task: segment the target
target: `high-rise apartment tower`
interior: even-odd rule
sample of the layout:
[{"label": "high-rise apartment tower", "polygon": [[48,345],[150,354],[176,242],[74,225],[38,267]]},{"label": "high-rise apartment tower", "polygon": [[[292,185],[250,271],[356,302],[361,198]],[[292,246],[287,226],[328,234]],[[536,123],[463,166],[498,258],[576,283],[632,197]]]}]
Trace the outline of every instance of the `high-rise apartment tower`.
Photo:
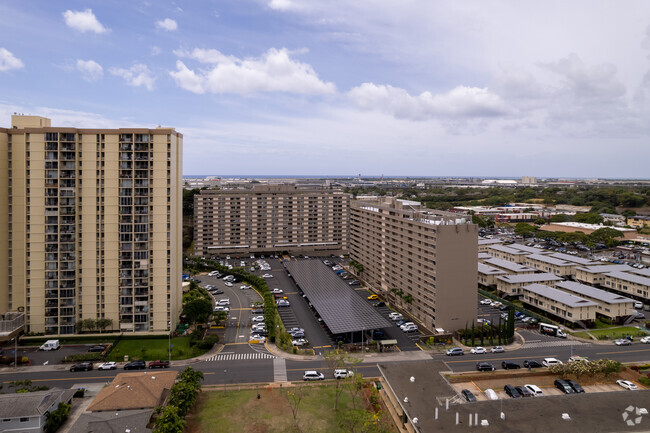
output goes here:
[{"label": "high-rise apartment tower", "polygon": [[52,127],[49,119],[36,116],[13,115],[11,128],[0,128],[0,206],[4,211],[0,213],[0,311],[24,311],[27,332],[50,334],[74,334],[78,329],[77,323],[84,319],[110,319],[111,323],[105,330],[129,332],[163,332],[175,327],[181,305],[182,248],[182,135],[170,128],[142,129],[81,129],[66,127]]},{"label": "high-rise apartment tower", "polygon": [[464,217],[449,213],[423,208],[419,202],[400,200],[388,197],[356,200],[351,203],[350,226],[350,257],[363,266],[362,279],[384,297],[406,310],[431,331],[436,328],[452,331],[472,325],[477,317],[477,277],[478,233],[477,226]]}]

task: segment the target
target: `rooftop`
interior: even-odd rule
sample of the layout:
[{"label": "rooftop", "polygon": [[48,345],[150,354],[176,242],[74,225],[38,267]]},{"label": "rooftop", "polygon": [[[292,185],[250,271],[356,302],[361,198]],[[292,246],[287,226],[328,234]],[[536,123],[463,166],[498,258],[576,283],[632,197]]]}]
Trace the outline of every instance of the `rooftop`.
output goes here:
[{"label": "rooftop", "polygon": [[537,273],[535,274],[524,274],[510,275],[500,276],[496,279],[502,280],[508,283],[530,283],[539,282],[556,281],[560,281],[564,279],[551,273]]},{"label": "rooftop", "polygon": [[129,373],[123,373],[117,374],[111,384],[100,391],[88,408],[88,411],[108,411],[134,409],[154,408],[164,403],[171,388],[174,384],[178,372],[173,370],[166,371]]},{"label": "rooftop", "polygon": [[550,256],[543,255],[539,254],[532,254],[526,257],[529,259],[534,260],[550,264],[557,266],[575,266],[576,264],[571,262]]},{"label": "rooftop", "polygon": [[553,257],[570,262],[577,264],[584,265],[584,266],[595,265],[599,263],[598,261],[591,260],[580,257],[562,253],[556,252],[549,255]]},{"label": "rooftop", "polygon": [[341,279],[328,267],[319,260],[286,261],[283,264],[302,291],[306,294],[309,301],[314,307],[332,333],[336,334],[366,330],[386,328],[393,325],[374,308],[354,291],[345,281]]},{"label": "rooftop", "polygon": [[555,284],[556,287],[598,300],[608,304],[629,303],[635,302],[634,300],[626,297],[590,286],[571,281],[563,281]]},{"label": "rooftop", "polygon": [[[608,226],[596,224],[591,224],[575,222],[555,222],[550,225],[557,225],[569,227],[574,228],[580,228],[588,230],[592,230],[594,231],[599,229],[608,227],[614,229],[618,230],[623,232],[636,231],[635,229],[630,229],[613,226]],[[539,229],[544,230],[544,226]]]},{"label": "rooftop", "polygon": [[478,265],[478,272],[483,274],[494,275],[499,275],[506,274],[506,271],[496,268],[493,267],[479,262]]},{"label": "rooftop", "polygon": [[0,418],[4,419],[42,415],[46,413],[52,405],[59,399],[64,402],[69,401],[76,390],[54,388],[44,391],[39,391],[27,393],[18,393],[0,394]]},{"label": "rooftop", "polygon": [[618,271],[614,271],[606,274],[606,275],[637,284],[648,286],[650,286],[650,278],[644,276],[636,275],[625,272]]},{"label": "rooftop", "polygon": [[540,284],[530,284],[522,288],[523,290],[532,292],[570,307],[580,307],[597,306],[597,303],[589,300],[566,292],[555,288]]},{"label": "rooftop", "polygon": [[89,412],[83,413],[71,427],[68,433],[113,433],[120,432],[143,433],[149,433],[153,430],[146,428],[153,414],[153,409],[142,409],[140,410],[127,410],[100,412]]},{"label": "rooftop", "polygon": [[492,257],[484,261],[484,263],[491,265],[517,273],[526,272],[534,272],[536,269],[513,262],[502,259]]},{"label": "rooftop", "polygon": [[630,266],[615,264],[609,265],[601,265],[585,266],[577,267],[576,270],[579,270],[594,274],[601,273],[605,273],[615,271],[625,271]]},{"label": "rooftop", "polygon": [[513,244],[512,244],[507,246],[503,245],[490,245],[489,249],[509,254],[519,254],[524,255],[529,253],[512,247]]}]

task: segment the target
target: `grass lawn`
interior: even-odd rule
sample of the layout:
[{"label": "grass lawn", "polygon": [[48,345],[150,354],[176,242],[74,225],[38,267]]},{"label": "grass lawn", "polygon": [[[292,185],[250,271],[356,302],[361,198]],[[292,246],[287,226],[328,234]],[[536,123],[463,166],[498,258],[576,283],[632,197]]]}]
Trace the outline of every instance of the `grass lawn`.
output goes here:
[{"label": "grass lawn", "polygon": [[[297,422],[303,432],[318,433],[334,433],[351,431],[340,427],[339,422],[352,407],[352,394],[345,388],[339,396],[339,411],[333,411],[334,403],[335,384],[314,386],[299,386],[283,388],[269,388],[257,390],[227,391],[210,391],[201,393],[193,410],[186,418],[188,422],[185,432],[192,433],[207,433],[211,432],[230,433],[250,432],[269,433],[285,433],[295,431],[291,407],[285,392],[305,392],[298,408]],[[357,403],[357,407],[361,408],[362,404]],[[261,399],[256,399],[259,392]],[[358,396],[356,401],[361,401]]]},{"label": "grass lawn", "polygon": [[[112,350],[107,359],[109,361],[123,361],[125,355],[128,355],[130,360],[138,359],[147,360],[168,359],[169,355],[168,350],[169,343],[168,339],[133,339],[135,340],[122,339]],[[195,347],[190,348],[190,339],[189,335],[180,337],[175,337],[171,339],[172,348],[171,355],[173,360],[192,358],[200,355],[204,352]]]},{"label": "grass lawn", "polygon": [[[635,327],[618,327],[620,328],[604,329],[595,329],[589,331],[592,335],[596,337],[607,335],[612,339],[616,339],[624,337],[628,334],[632,336],[640,336],[647,335]],[[572,335],[583,338],[590,338],[586,332],[577,332]]]}]

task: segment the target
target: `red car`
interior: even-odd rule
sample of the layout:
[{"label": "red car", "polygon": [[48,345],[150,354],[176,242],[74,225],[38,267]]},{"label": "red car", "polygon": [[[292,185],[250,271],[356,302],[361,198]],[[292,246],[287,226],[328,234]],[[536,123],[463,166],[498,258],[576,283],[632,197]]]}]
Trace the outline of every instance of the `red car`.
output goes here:
[{"label": "red car", "polygon": [[156,368],[169,368],[170,364],[170,361],[156,360],[154,361],[149,362],[148,367],[149,368],[151,369]]}]

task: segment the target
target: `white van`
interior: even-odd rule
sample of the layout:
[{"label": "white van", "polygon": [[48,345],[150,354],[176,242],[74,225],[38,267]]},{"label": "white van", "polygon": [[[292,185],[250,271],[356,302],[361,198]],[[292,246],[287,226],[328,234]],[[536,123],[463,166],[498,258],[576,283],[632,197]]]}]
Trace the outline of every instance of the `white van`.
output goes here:
[{"label": "white van", "polygon": [[60,346],[59,340],[49,340],[39,347],[39,350],[46,351],[55,350],[59,350]]}]

